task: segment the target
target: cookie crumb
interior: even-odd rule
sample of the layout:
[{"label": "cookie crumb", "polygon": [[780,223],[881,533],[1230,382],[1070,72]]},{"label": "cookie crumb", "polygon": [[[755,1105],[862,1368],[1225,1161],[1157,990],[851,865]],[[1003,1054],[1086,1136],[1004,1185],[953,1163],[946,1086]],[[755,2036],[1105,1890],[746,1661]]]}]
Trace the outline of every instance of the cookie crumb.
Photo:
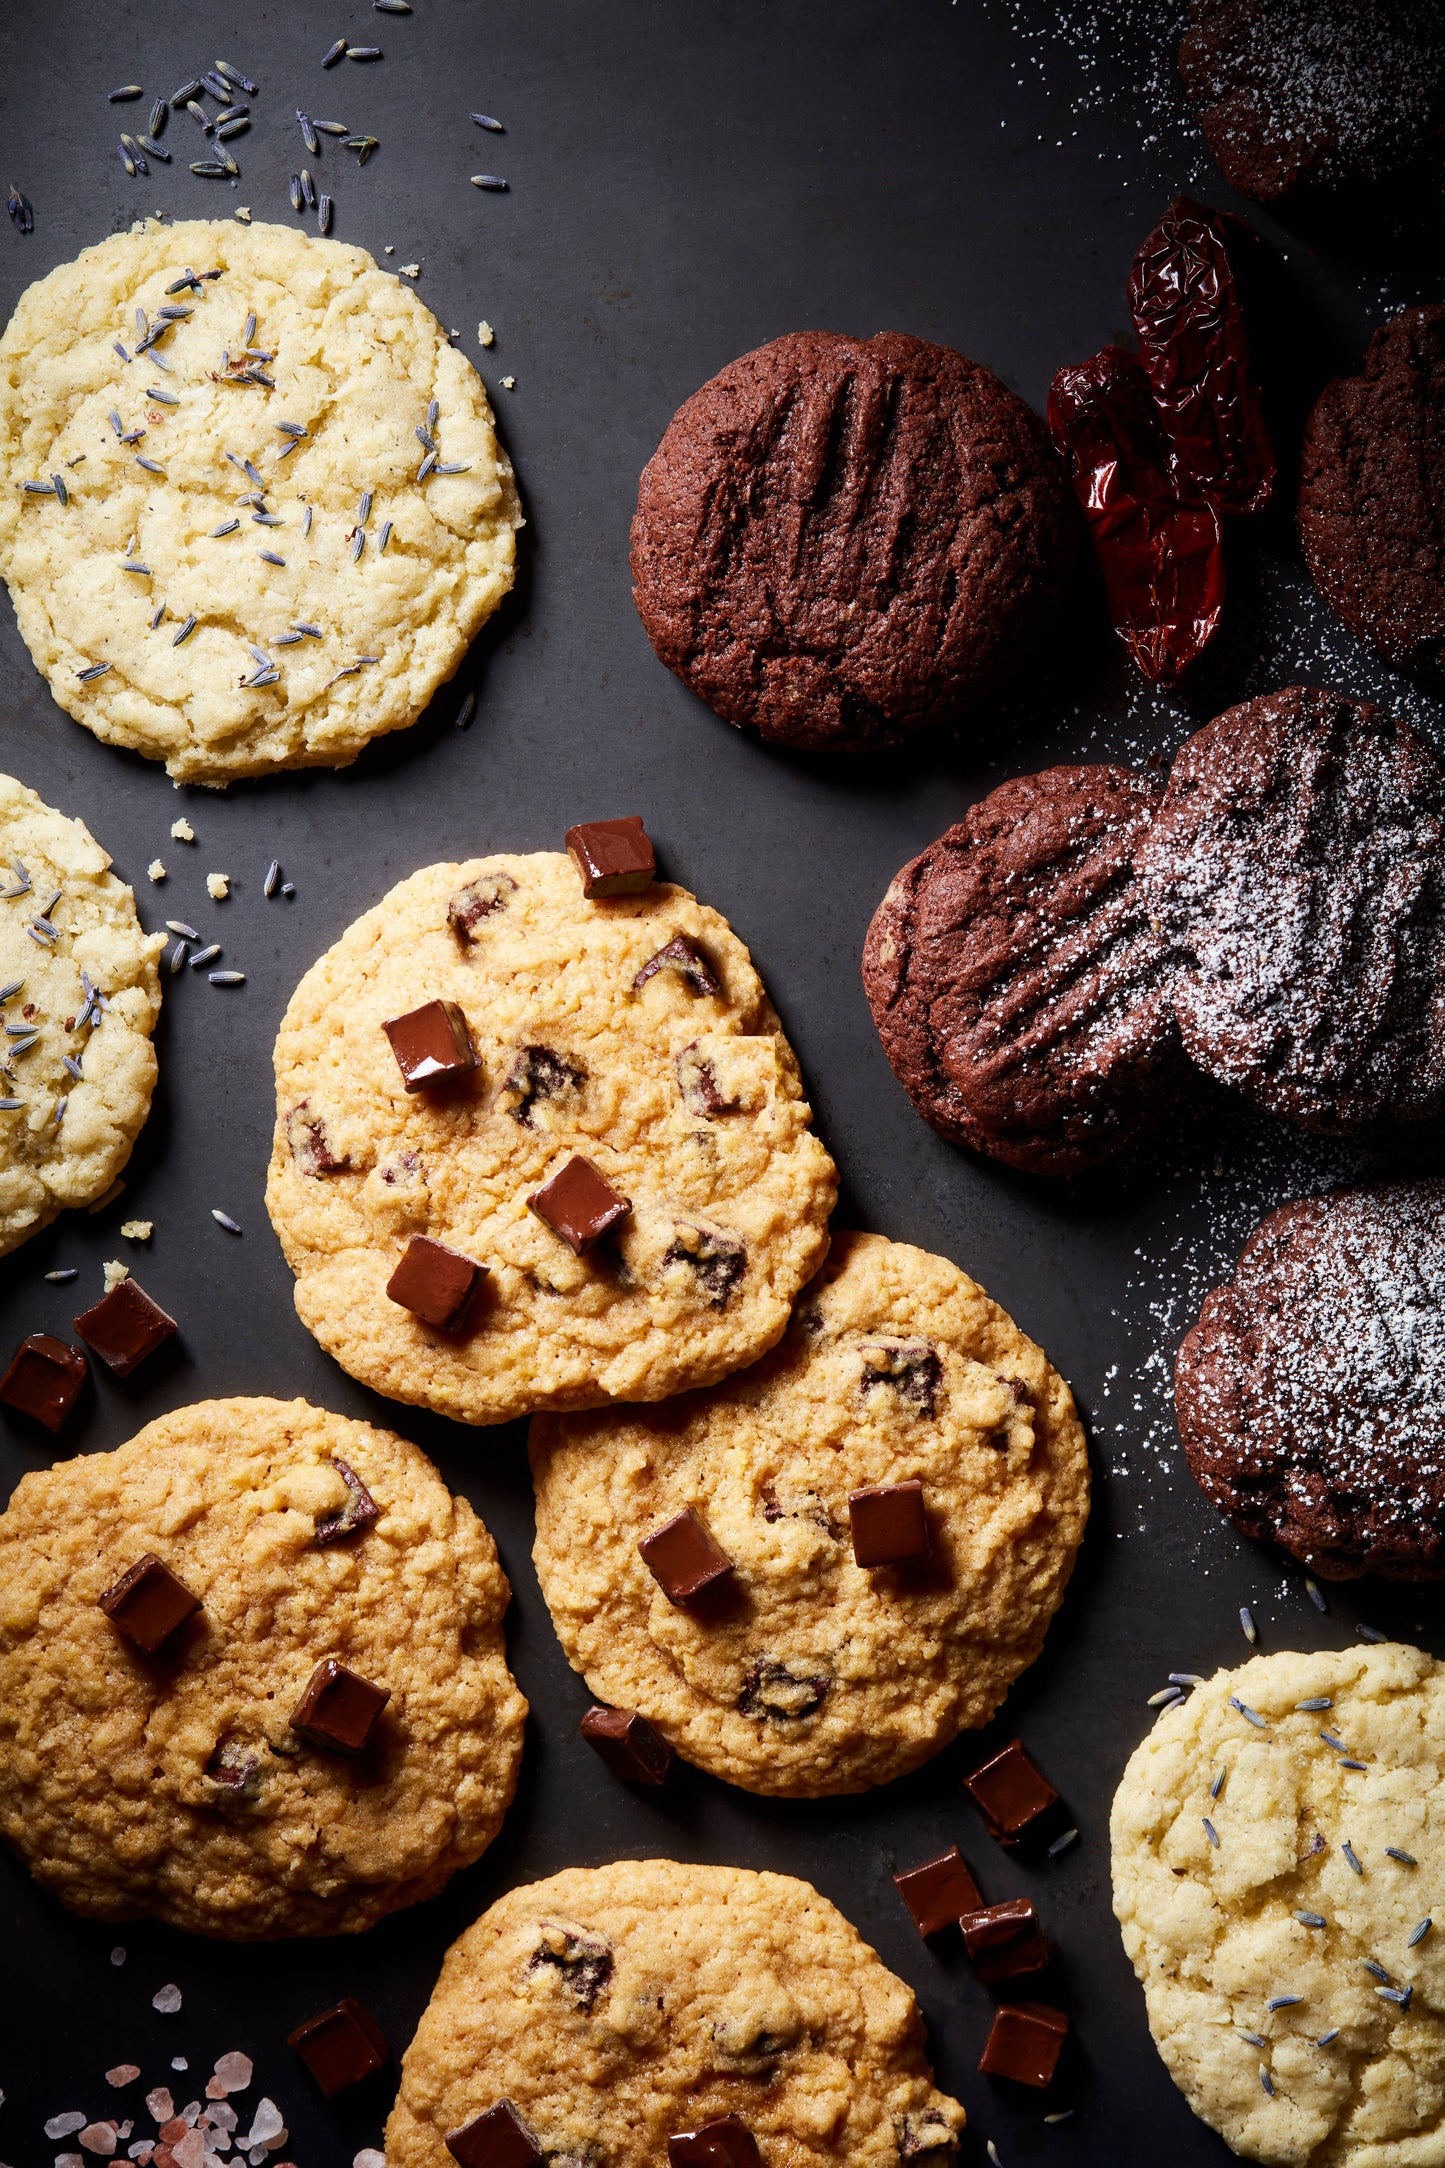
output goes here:
[{"label": "cookie crumb", "polygon": [[129,1267],[118,1260],[106,1261],[103,1268],[105,1293],[110,1293],[119,1284],[130,1277]]},{"label": "cookie crumb", "polygon": [[501,387],[512,391],[515,388],[516,380],[514,376],[510,375],[506,375],[500,379]]},{"label": "cookie crumb", "polygon": [[124,1238],[136,1241],[147,1241],[152,1237],[154,1224],[151,1220],[134,1219],[123,1222],[120,1231]]},{"label": "cookie crumb", "polygon": [[483,319],[478,323],[478,339],[481,346],[488,349],[494,344],[495,336],[494,329],[487,320]]},{"label": "cookie crumb", "polygon": [[154,883],[159,884],[167,878],[167,870],[160,858],[154,858],[147,867],[148,878]]},{"label": "cookie crumb", "polygon": [[234,214],[237,221],[249,225],[252,221],[252,213],[249,206],[239,206]]},{"label": "cookie crumb", "polygon": [[399,268],[400,274],[415,279],[420,276],[421,268],[419,263],[403,264]]},{"label": "cookie crumb", "polygon": [[189,821],[182,815],[171,825],[170,834],[173,839],[187,843],[194,843],[196,839],[194,831]]},{"label": "cookie crumb", "polygon": [[207,890],[212,899],[218,902],[226,900],[229,894],[230,875],[218,872],[210,872],[206,877]]}]

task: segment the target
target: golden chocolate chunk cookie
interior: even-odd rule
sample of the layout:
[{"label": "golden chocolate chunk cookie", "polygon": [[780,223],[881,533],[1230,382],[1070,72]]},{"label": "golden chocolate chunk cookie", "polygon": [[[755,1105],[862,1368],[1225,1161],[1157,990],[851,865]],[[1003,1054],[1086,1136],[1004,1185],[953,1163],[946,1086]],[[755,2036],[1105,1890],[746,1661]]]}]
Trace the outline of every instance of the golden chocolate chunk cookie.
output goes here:
[{"label": "golden chocolate chunk cookie", "polygon": [[[873,1235],[836,1235],[827,1267],[801,1301],[794,1324],[774,1354],[708,1393],[584,1418],[539,1417],[531,1427],[538,1578],[566,1653],[600,1701],[641,1712],[686,1759],[756,1792],[808,1797],[859,1790],[898,1777],[992,1715],[1015,1678],[1035,1658],[1066,1585],[1087,1518],[1090,1470],[1069,1389],[1041,1353],[976,1285],[947,1260]],[[731,1567],[692,1596],[707,1537]]]},{"label": "golden chocolate chunk cookie", "polygon": [[783,1334],[794,1298],[824,1257],[837,1180],[831,1160],[812,1132],[797,1065],[745,948],[720,916],[671,884],[590,901],[569,858],[542,852],[428,867],[397,887],[310,969],[291,1000],[275,1047],[278,1117],[266,1202],[293,1272],[300,1318],[347,1371],[382,1392],[473,1424],[497,1423],[534,1410],[659,1398],[749,1364]]},{"label": "golden chocolate chunk cookie", "polygon": [[360,249],[265,223],[149,221],[92,247],[27,290],[0,342],[0,563],[27,647],[61,707],[103,739],[162,760],[177,781],[219,784],[276,769],[349,763],[372,737],[411,725],[512,585],[519,502],[481,380],[412,291]]},{"label": "golden chocolate chunk cookie", "polygon": [[436,1891],[493,1840],[515,1786],[526,1706],[507,1671],[501,1625],[510,1590],[490,1536],[466,1503],[451,1496],[423,1454],[398,1436],[294,1402],[234,1398],[186,1407],[149,1425],[124,1447],[24,1476],[0,1522],[0,1826],[44,1886],[78,1912],[111,1920],[151,1914],[194,1932],[237,1940],[356,1931]]},{"label": "golden chocolate chunk cookie", "polygon": [[[453,2168],[445,2140],[478,2124],[456,2159],[543,2160],[568,2168],[654,2168],[669,2158],[668,2138],[731,2122],[731,2148],[688,2153],[690,2160],[761,2161],[768,2168],[847,2162],[850,2168],[894,2168],[898,2161],[951,2162],[965,2118],[960,2103],[934,2089],[917,2002],[840,1913],[805,1882],[776,1874],[650,1859],[568,1871],[503,1896],[449,1950],[437,1987],[403,2063],[400,2092],[385,2133],[388,2168]],[[488,2154],[484,2141],[501,2126],[512,2148]]]},{"label": "golden chocolate chunk cookie", "polygon": [[1390,1644],[1264,1656],[1215,1676],[1162,1716],[1128,1763],[1112,1812],[1114,1903],[1127,1951],[1144,1986],[1149,2027],[1169,2071],[1195,2111],[1243,2157],[1285,2168],[1430,2168],[1445,2160],[1445,1944],[1432,1924],[1445,1872],[1445,1667],[1412,1647]]},{"label": "golden chocolate chunk cookie", "polygon": [[56,812],[16,779],[0,774],[0,1011],[4,1035],[0,1066],[0,1254],[8,1252],[49,1223],[65,1207],[88,1205],[106,1193],[125,1164],[149,1110],[157,1069],[151,1038],[162,1000],[156,963],[165,935],[147,935],[138,923],[133,892],[109,870],[111,862],[81,821]]}]

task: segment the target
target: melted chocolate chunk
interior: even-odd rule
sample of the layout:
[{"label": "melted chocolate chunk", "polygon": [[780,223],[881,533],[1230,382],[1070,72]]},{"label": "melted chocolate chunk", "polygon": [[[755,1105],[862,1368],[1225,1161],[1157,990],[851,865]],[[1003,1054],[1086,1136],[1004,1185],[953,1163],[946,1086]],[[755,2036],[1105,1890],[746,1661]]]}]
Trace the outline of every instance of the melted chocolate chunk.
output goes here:
[{"label": "melted chocolate chunk", "polygon": [[638,991],[655,975],[663,971],[673,971],[683,979],[696,995],[717,995],[721,990],[721,983],[700,946],[685,934],[679,934],[651,956],[634,976],[633,989]]},{"label": "melted chocolate chunk", "polygon": [[468,943],[476,939],[476,929],[485,918],[505,907],[519,884],[503,871],[485,875],[455,891],[448,901],[447,910],[448,922],[460,941]]},{"label": "melted chocolate chunk", "polygon": [[318,1664],[289,1719],[294,1730],[313,1745],[350,1756],[359,1755],[366,1748],[377,1721],[391,1697],[390,1691],[379,1687],[344,1666],[336,1658],[327,1658]]},{"label": "melted chocolate chunk", "polygon": [[740,1101],[726,1097],[719,1087],[712,1062],[698,1051],[697,1042],[691,1042],[676,1055],[674,1065],[680,1092],[689,1110],[700,1117],[710,1119],[722,1114],[740,1111]]},{"label": "melted chocolate chunk", "polygon": [[117,1284],[100,1302],[74,1319],[74,1328],[117,1377],[125,1379],[179,1329],[175,1321],[150,1299],[130,1277]]},{"label": "melted chocolate chunk", "polygon": [[370,2011],[355,1997],[347,1997],[333,2007],[295,2028],[287,2037],[327,2100],[385,2067],[391,2056],[384,2035]]},{"label": "melted chocolate chunk", "polygon": [[981,1902],[980,1892],[956,1845],[935,1858],[892,1877],[921,1935],[927,1937],[957,1923],[964,1913],[976,1911]]},{"label": "melted chocolate chunk", "polygon": [[528,1045],[519,1050],[499,1090],[495,1104],[498,1110],[507,1112],[522,1125],[532,1127],[531,1112],[537,1101],[550,1099],[579,1088],[586,1079],[586,1071],[546,1045]]},{"label": "melted chocolate chunk", "polygon": [[686,1508],[639,1541],[639,1553],[671,1602],[681,1606],[712,1590],[734,1574],[733,1564],[712,1536],[694,1509]]},{"label": "melted chocolate chunk", "polygon": [[486,1274],[486,1267],[427,1236],[412,1236],[388,1281],[386,1291],[390,1299],[437,1329],[450,1330],[459,1328]]},{"label": "melted chocolate chunk", "polygon": [[1049,1953],[1032,1902],[1021,1897],[962,1914],[959,1922],[968,1956],[978,1980],[990,1984],[1038,1971],[1048,1963]]},{"label": "melted chocolate chunk", "polygon": [[[545,2158],[542,2145],[510,2101],[505,2099],[445,2138],[448,2151],[461,2168],[524,2168]],[[566,2156],[552,2156],[560,2163]]]},{"label": "melted chocolate chunk", "polygon": [[1019,1740],[1015,1738],[965,1780],[965,1786],[982,1814],[991,1835],[1006,1848],[1014,1845],[1058,1805],[1059,1795],[1030,1758]]},{"label": "melted chocolate chunk", "polygon": [[0,1404],[43,1425],[52,1434],[58,1433],[83,1389],[89,1371],[86,1359],[80,1351],[46,1333],[31,1333],[21,1340],[0,1382]]},{"label": "melted chocolate chunk", "polygon": [[749,1716],[784,1722],[799,1720],[814,1714],[822,1704],[831,1682],[827,1676],[806,1674],[772,1658],[759,1658],[750,1668],[737,1704],[740,1711]]},{"label": "melted chocolate chunk", "polygon": [[591,1161],[579,1154],[572,1157],[541,1187],[527,1198],[528,1205],[578,1256],[597,1242],[633,1210],[630,1201],[615,1191]]},{"label": "melted chocolate chunk", "polygon": [[762,2156],[747,2126],[735,2114],[707,2123],[693,2131],[669,2135],[668,2168],[762,2168]]},{"label": "melted chocolate chunk", "polygon": [[656,872],[655,855],[639,815],[619,819],[580,824],[567,830],[564,842],[581,878],[584,895],[589,899],[641,892],[651,885]]},{"label": "melted chocolate chunk", "polygon": [[747,1262],[746,1247],[740,1237],[717,1229],[708,1229],[688,1223],[679,1223],[675,1238],[663,1257],[664,1268],[678,1262],[690,1267],[710,1305],[720,1309],[725,1307],[745,1274]]},{"label": "melted chocolate chunk", "polygon": [[809,1520],[836,1542],[839,1531],[825,1503],[813,1493],[806,1493],[794,1499],[782,1500],[769,1493],[762,1498],[763,1519],[770,1524],[785,1518]]},{"label": "melted chocolate chunk", "polygon": [[672,1764],[673,1750],[640,1712],[595,1705],[584,1714],[580,1727],[582,1736],[616,1776],[626,1781],[654,1786],[662,1784]]},{"label": "melted chocolate chunk", "polygon": [[797,2042],[798,2028],[785,2033],[771,2028],[760,2017],[750,2015],[725,2018],[713,2026],[714,2056],[720,2067],[744,2076],[771,2078],[782,2055]]},{"label": "melted chocolate chunk", "polygon": [[383,1023],[407,1091],[412,1093],[453,1082],[477,1067],[477,1059],[465,1016],[457,1003],[435,999],[402,1016]]},{"label": "melted chocolate chunk", "polygon": [[312,1110],[309,1098],[305,1098],[292,1108],[286,1118],[286,1133],[294,1164],[303,1176],[318,1178],[351,1170],[349,1157],[333,1148],[322,1114]]},{"label": "melted chocolate chunk", "polygon": [[978,2067],[981,2072],[1041,2089],[1051,2083],[1069,2027],[1067,2015],[1050,2007],[1033,2002],[999,2006]]},{"label": "melted chocolate chunk", "polygon": [[882,1386],[891,1387],[902,1399],[927,1417],[933,1417],[943,1368],[936,1348],[925,1339],[880,1339],[862,1343],[860,1349],[863,1365],[861,1391],[865,1395]]},{"label": "melted chocolate chunk", "polygon": [[227,1736],[219,1742],[205,1764],[204,1776],[222,1791],[237,1796],[254,1797],[259,1788],[260,1754],[243,1740]]},{"label": "melted chocolate chunk", "polygon": [[332,1455],[331,1462],[347,1487],[348,1496],[344,1504],[336,1511],[326,1516],[315,1524],[314,1541],[319,1546],[326,1546],[371,1526],[378,1519],[380,1510],[362,1480],[350,1466],[338,1456]]},{"label": "melted chocolate chunk", "polygon": [[119,1632],[144,1654],[153,1655],[203,1604],[155,1553],[146,1553],[99,1596],[100,1605]]},{"label": "melted chocolate chunk", "polygon": [[542,1921],[539,1945],[529,1961],[528,1969],[534,1971],[546,1966],[555,1967],[575,2001],[584,2013],[589,2013],[610,1982],[614,1962],[611,1944],[604,1937],[583,1928],[560,1922]]},{"label": "melted chocolate chunk", "polygon": [[921,1480],[910,1480],[899,1484],[861,1489],[848,1496],[853,1553],[856,1563],[864,1567],[884,1566],[923,1558],[930,1548]]},{"label": "melted chocolate chunk", "polygon": [[907,2111],[895,2120],[895,2134],[900,2160],[913,2160],[929,2154],[956,2153],[958,2142],[957,2135],[945,2120],[933,2110]]}]

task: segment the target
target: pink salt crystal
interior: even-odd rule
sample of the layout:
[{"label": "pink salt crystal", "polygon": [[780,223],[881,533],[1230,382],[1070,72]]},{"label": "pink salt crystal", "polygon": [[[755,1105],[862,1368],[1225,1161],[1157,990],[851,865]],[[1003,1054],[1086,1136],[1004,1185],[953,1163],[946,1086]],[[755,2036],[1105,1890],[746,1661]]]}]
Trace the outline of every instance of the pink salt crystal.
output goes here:
[{"label": "pink salt crystal", "polygon": [[83,2154],[66,2152],[55,2156],[54,2168],[86,2168]]},{"label": "pink salt crystal", "polygon": [[207,2099],[211,2101],[223,2100],[227,2094],[227,2089],[224,2082],[217,2076],[212,2076],[208,2081],[205,2089]]},{"label": "pink salt crystal", "polygon": [[121,2088],[131,2083],[141,2074],[140,2066],[126,2064],[115,2066],[105,2072],[106,2082],[114,2088]]},{"label": "pink salt crystal", "polygon": [[116,2125],[109,2121],[90,2123],[79,2132],[79,2144],[88,2152],[107,2158],[115,2154],[117,2143]]},{"label": "pink salt crystal", "polygon": [[152,1998],[152,2007],[161,2014],[177,2014],[182,2006],[182,1992],[175,1983],[168,1983],[159,1989]]},{"label": "pink salt crystal", "polygon": [[47,2138],[54,2140],[68,2136],[84,2127],[87,2119],[82,2111],[66,2111],[51,2118],[44,2126],[44,2133]]},{"label": "pink salt crystal", "polygon": [[148,2093],[145,2097],[146,2108],[158,2124],[168,2121],[174,2114],[173,2096],[167,2088],[159,2087]]},{"label": "pink salt crystal", "polygon": [[172,2155],[177,2168],[204,2168],[206,2149],[205,2136],[198,2130],[191,2128],[181,2140],[172,2146]]},{"label": "pink salt crystal", "polygon": [[213,2082],[221,2087],[223,2095],[245,2090],[251,2085],[253,2074],[253,2061],[241,2051],[230,2051],[220,2056],[215,2065]]}]

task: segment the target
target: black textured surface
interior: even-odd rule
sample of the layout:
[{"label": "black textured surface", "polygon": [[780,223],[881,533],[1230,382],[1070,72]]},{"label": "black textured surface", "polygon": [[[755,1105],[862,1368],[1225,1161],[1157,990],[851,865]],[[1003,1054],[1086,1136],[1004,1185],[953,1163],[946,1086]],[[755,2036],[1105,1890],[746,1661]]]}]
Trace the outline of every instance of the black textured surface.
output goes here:
[{"label": "black textured surface", "polygon": [[[1357,1614],[1409,1631],[1437,1599],[1365,1584],[1321,1619],[1274,1560],[1243,1545],[1208,1509],[1183,1470],[1164,1391],[1178,1338],[1262,1211],[1337,1175],[1440,1158],[1435,1141],[1350,1152],[1238,1115],[1169,1138],[1157,1159],[1064,1186],[1012,1176],[942,1142],[912,1112],[878,1048],[857,974],[864,928],[892,873],[1002,777],[1060,760],[1165,757],[1211,712],[1310,669],[1341,692],[1402,702],[1401,685],[1331,625],[1298,570],[1285,506],[1237,544],[1230,626],[1187,700],[1142,696],[1097,638],[1059,643],[1056,677],[1003,700],[959,738],[872,760],[811,761],[758,746],[713,719],[654,658],[630,602],[625,547],[637,476],[677,405],[728,359],[788,329],[903,330],[961,346],[1041,407],[1051,371],[1120,332],[1132,252],[1177,187],[1230,201],[1179,121],[1148,145],[1129,87],[1144,71],[1126,31],[1082,74],[1058,39],[1023,40],[1054,8],[919,0],[485,8],[466,0],[415,0],[415,15],[207,0],[15,0],[0,23],[0,171],[35,203],[31,238],[0,222],[0,309],[29,282],[142,211],[289,218],[285,179],[302,161],[296,104],[381,137],[364,172],[329,140],[311,166],[336,197],[336,236],[422,266],[418,290],[475,359],[479,316],[499,332],[483,364],[518,471],[528,516],[518,593],[426,719],[339,774],[177,793],[156,766],[106,750],[55,709],[0,607],[1,764],[91,826],[136,886],[147,923],[180,916],[213,933],[248,984],[225,992],[189,971],[165,982],[160,1088],[118,1206],[64,1220],[3,1264],[3,1353],[28,1329],[65,1332],[116,1254],[181,1322],[179,1344],[126,1388],[100,1379],[62,1443],[64,1453],[111,1448],[158,1412],[213,1393],[291,1393],[404,1430],[483,1511],[515,1582],[511,1656],[534,1710],[520,1793],[499,1843],[440,1899],[354,1941],[237,1949],[77,1921],[39,1897],[12,1859],[0,1863],[0,2160],[37,2168],[57,2152],[40,2123],[60,2109],[112,2112],[102,2070],[134,2059],[151,2085],[184,2052],[197,2091],[218,2052],[243,2046],[289,2119],[298,2168],[340,2168],[379,2136],[391,2078],[325,2108],[283,2042],[297,2021],[355,1992],[404,2048],[450,1939],[501,1889],[570,1865],[646,1852],[778,1868],[813,1879],[921,1994],[941,2081],[968,2103],[967,2164],[994,2138],[1004,2162],[1220,2164],[1224,2147],[1192,2119],[1155,2056],[1107,1904],[1107,1805],[1163,1672],[1243,1659],[1236,1607],[1254,1603],[1267,1647],[1345,1642]],[[260,1197],[271,1122],[270,1039],[302,969],[392,882],[439,856],[557,846],[570,822],[642,811],[666,870],[727,914],[752,947],[799,1049],[846,1191],[839,1217],[957,1258],[1050,1350],[1093,1420],[1100,1477],[1094,1521],[1063,1615],[996,1726],[890,1790],[829,1805],[760,1803],[680,1766],[656,1795],[617,1784],[576,1734],[588,1697],[560,1656],[530,1570],[531,1507],[520,1428],[474,1434],[381,1402],[342,1376],[302,1331]],[[889,1874],[959,1841],[989,1902],[1028,1894],[1061,1954],[1054,1992],[1077,2023],[1054,2097],[1017,2101],[975,2074],[992,2002],[960,1958],[920,1944]],[[1353,365],[1386,298],[1368,236],[1353,258],[1260,251],[1259,284],[1277,418],[1298,417],[1324,372]],[[186,173],[200,137],[184,114],[170,121],[171,166],[129,183],[112,147],[148,110],[104,101],[125,80],[162,96],[220,54],[261,83],[234,190]],[[1066,1796],[1083,1835],[1071,1855],[1042,1871],[1003,1856],[958,1791],[962,1773],[1016,1729]],[[7,1421],[0,1432],[6,1488],[47,1452]],[[338,34],[383,46],[382,63],[318,66]],[[273,855],[298,888],[289,904],[260,895]],[[154,1218],[155,1240],[137,1253],[117,1233],[126,1216]],[[185,1993],[179,2017],[154,2015],[150,1995],[171,1980]],[[463,684],[480,695],[470,732],[451,726]],[[471,171],[506,174],[506,196],[469,189]],[[207,869],[233,875],[226,905],[206,898]],[[498,113],[505,136],[474,130],[469,108]],[[200,838],[194,849],[168,837],[183,810]],[[1082,82],[1118,92],[1073,111]],[[152,890],[144,868],[159,853],[172,877]],[[72,1290],[41,1275],[78,1264]]]}]

